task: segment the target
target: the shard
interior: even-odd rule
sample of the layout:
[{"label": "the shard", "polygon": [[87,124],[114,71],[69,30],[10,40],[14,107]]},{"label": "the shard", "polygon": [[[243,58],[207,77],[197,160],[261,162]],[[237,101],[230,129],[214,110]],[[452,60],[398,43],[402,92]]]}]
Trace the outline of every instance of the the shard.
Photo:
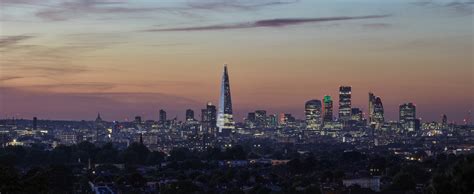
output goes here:
[{"label": "the shard", "polygon": [[218,116],[217,121],[217,125],[219,129],[219,133],[226,135],[230,134],[231,132],[234,128],[234,121],[233,117],[232,104],[230,86],[228,72],[227,67],[228,66],[224,65],[224,70],[222,78],[221,86],[221,90],[219,102]]}]

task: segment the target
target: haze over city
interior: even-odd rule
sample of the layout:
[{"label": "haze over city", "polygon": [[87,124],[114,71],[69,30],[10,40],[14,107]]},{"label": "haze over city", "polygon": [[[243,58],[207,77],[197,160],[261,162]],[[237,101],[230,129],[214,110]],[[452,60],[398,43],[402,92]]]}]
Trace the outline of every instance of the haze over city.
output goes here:
[{"label": "haze over city", "polygon": [[440,120],[442,114],[446,114],[451,122],[461,123],[474,104],[473,36],[472,1],[407,1],[383,1],[367,0],[350,2],[337,0],[327,1],[296,0],[282,1],[267,0],[259,1],[212,1],[193,0],[183,1],[129,1],[87,0],[56,1],[30,0],[0,0],[0,116],[25,118],[93,120],[99,111],[105,120],[124,120],[139,115],[147,119],[157,119],[159,109],[166,109],[170,115],[183,119],[185,110],[189,108],[199,110],[209,101],[218,104],[222,66],[228,63],[235,117],[239,122],[249,111],[264,109],[272,113],[291,113],[303,119],[305,101],[312,99],[322,99],[324,95],[330,95],[337,101],[339,85],[352,85],[352,104],[367,112],[368,92],[374,92],[383,99],[387,120],[397,120],[399,104],[414,102],[423,121]]}]

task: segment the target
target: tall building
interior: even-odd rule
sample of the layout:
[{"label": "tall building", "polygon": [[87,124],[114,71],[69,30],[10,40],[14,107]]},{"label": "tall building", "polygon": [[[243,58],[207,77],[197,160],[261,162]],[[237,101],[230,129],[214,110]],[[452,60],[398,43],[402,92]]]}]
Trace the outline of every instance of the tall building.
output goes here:
[{"label": "tall building", "polygon": [[380,97],[375,97],[375,101],[373,105],[373,114],[372,123],[375,124],[375,128],[378,129],[384,124],[384,110],[382,102]]},{"label": "tall building", "polygon": [[255,113],[255,124],[257,128],[266,128],[266,118],[267,120],[266,111],[264,110],[256,110]]},{"label": "tall building", "polygon": [[277,117],[277,115],[276,114],[272,114],[268,116],[267,121],[267,126],[270,128],[276,128],[278,124]]},{"label": "tall building", "polygon": [[161,109],[159,112],[159,123],[161,124],[165,124],[167,120],[167,114],[165,110]]},{"label": "tall building", "polygon": [[351,111],[351,120],[354,121],[358,122],[362,122],[363,118],[363,115],[362,110],[361,110],[358,108],[352,108]]},{"label": "tall building", "polygon": [[97,123],[102,123],[103,121],[100,115],[100,113],[98,113],[98,114],[95,121]]},{"label": "tall building", "polygon": [[406,103],[399,106],[399,121],[401,126],[404,130],[411,131],[415,131],[416,129],[416,106],[412,103]]},{"label": "tall building", "polygon": [[339,91],[339,119],[343,122],[345,123],[351,119],[351,87],[349,86],[340,86]]},{"label": "tall building", "polygon": [[442,125],[443,129],[446,129],[448,126],[448,121],[447,116],[448,115],[444,114],[442,116]]},{"label": "tall building", "polygon": [[321,126],[322,122],[322,108],[321,101],[319,100],[310,100],[305,103],[305,111],[306,125],[306,129],[317,130],[319,130]]},{"label": "tall building", "polygon": [[219,105],[217,125],[219,129],[219,133],[223,133],[223,135],[228,135],[235,127],[235,123],[234,123],[232,107],[231,92],[228,73],[227,66],[228,65],[224,65],[224,70],[222,78],[220,99],[219,104]]},{"label": "tall building", "polygon": [[255,128],[256,124],[256,116],[255,112],[249,112],[245,121],[246,127],[251,129]]},{"label": "tall building", "polygon": [[37,117],[33,117],[33,121],[32,126],[33,130],[37,130]]},{"label": "tall building", "polygon": [[196,120],[194,118],[194,111],[191,109],[187,109],[186,112],[185,117],[186,115],[185,119],[186,117],[186,121],[192,121]]},{"label": "tall building", "polygon": [[368,109],[369,119],[369,123],[372,123],[373,122],[374,112],[374,108],[375,98],[376,98],[374,94],[370,92],[369,93],[369,100]]},{"label": "tall building", "polygon": [[331,98],[331,96],[325,95],[323,101],[324,105],[323,110],[323,121],[325,122],[329,122],[333,121],[333,102]]},{"label": "tall building", "polygon": [[291,115],[293,114],[284,113],[280,113],[278,117],[278,125],[281,127],[292,127],[293,123],[294,125],[296,121],[296,118]]},{"label": "tall building", "polygon": [[201,119],[203,127],[203,130],[207,132],[208,133],[212,133],[213,135],[216,131],[217,125],[216,127],[217,117],[217,111],[216,106],[215,106],[210,102],[208,102],[206,106],[206,109],[202,109]]},{"label": "tall building", "polygon": [[140,125],[141,125],[142,121],[142,120],[141,116],[136,116],[135,119],[135,124]]}]

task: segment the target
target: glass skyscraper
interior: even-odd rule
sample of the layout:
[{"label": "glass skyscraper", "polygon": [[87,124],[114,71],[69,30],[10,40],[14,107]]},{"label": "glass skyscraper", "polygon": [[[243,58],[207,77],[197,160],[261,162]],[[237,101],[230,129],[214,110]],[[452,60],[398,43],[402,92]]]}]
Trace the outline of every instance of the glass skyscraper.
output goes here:
[{"label": "glass skyscraper", "polygon": [[408,131],[415,131],[416,129],[416,106],[412,103],[406,103],[399,106],[399,121],[403,129],[404,129]]},{"label": "glass skyscraper", "polygon": [[323,120],[325,122],[332,122],[333,120],[333,102],[331,98],[331,96],[326,95],[323,100],[324,104],[324,110],[323,108],[324,113]]},{"label": "glass skyscraper", "polygon": [[340,86],[339,91],[339,120],[343,121],[344,123],[350,120],[351,118],[351,87],[349,86]]},{"label": "glass skyscraper", "polygon": [[216,123],[217,122],[216,115],[216,107],[210,102],[208,102],[205,109],[202,109],[201,119],[202,121],[203,130],[208,133],[215,135]]},{"label": "glass skyscraper", "polygon": [[306,125],[306,129],[317,130],[319,130],[321,126],[322,122],[322,105],[320,100],[310,100],[305,103],[305,109]]},{"label": "glass skyscraper", "polygon": [[233,117],[232,104],[230,86],[229,78],[228,74],[227,65],[224,65],[224,70],[222,78],[221,86],[221,90],[219,102],[218,112],[217,125],[219,129],[219,133],[223,133],[223,135],[225,135],[230,134],[230,133],[235,127],[235,125]]}]

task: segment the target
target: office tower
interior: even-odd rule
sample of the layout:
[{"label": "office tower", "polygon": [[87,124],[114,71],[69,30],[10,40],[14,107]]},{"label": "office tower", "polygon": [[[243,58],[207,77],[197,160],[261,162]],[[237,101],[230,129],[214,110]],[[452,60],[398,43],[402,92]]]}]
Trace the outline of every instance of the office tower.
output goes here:
[{"label": "office tower", "polygon": [[351,87],[349,86],[340,86],[339,91],[339,120],[340,120],[344,123],[345,123],[351,119]]},{"label": "office tower", "polygon": [[276,128],[278,125],[277,116],[276,114],[272,114],[268,116],[267,121],[267,126],[271,128]]},{"label": "office tower", "polygon": [[319,130],[322,123],[322,108],[321,101],[319,100],[310,100],[305,103],[305,111],[306,125],[306,129],[317,130]]},{"label": "office tower", "polygon": [[224,70],[222,78],[221,89],[220,100],[219,105],[217,125],[219,129],[219,133],[221,133],[224,135],[229,135],[231,131],[235,128],[234,123],[232,107],[231,95],[229,79],[227,67],[227,65],[224,65]]},{"label": "office tower", "polygon": [[141,116],[136,116],[135,119],[135,124],[140,125],[142,123],[142,119]]},{"label": "office tower", "polygon": [[362,111],[358,108],[352,108],[351,111],[351,119],[352,121],[361,122],[363,119],[363,115]]},{"label": "office tower", "polygon": [[399,106],[399,121],[401,126],[404,130],[411,131],[415,131],[416,129],[416,106],[412,103],[406,103]]},{"label": "office tower", "polygon": [[368,111],[369,119],[369,123],[372,123],[373,122],[374,112],[374,108],[375,98],[376,98],[374,94],[370,92],[369,93],[369,98]]},{"label": "office tower", "polygon": [[296,121],[296,118],[291,115],[293,114],[284,114],[284,124],[287,126],[292,127],[292,125],[294,125]]},{"label": "office tower", "polygon": [[278,124],[282,126],[285,124],[285,113],[280,113],[278,116]]},{"label": "office tower", "polygon": [[247,116],[247,121],[250,122],[254,123],[255,125],[256,121],[256,116],[255,112],[249,112]]},{"label": "office tower", "polygon": [[256,110],[255,113],[255,123],[257,128],[266,128],[266,111],[264,110]]},{"label": "office tower", "polygon": [[119,122],[117,121],[113,121],[112,136],[113,137],[119,133],[120,131],[121,126]]},{"label": "office tower", "polygon": [[380,97],[375,97],[375,101],[373,105],[373,118],[372,123],[374,123],[376,129],[380,129],[380,128],[384,123],[384,110],[382,102]]},{"label": "office tower", "polygon": [[37,130],[37,117],[33,117],[33,121],[32,126],[33,130]]},{"label": "office tower", "polygon": [[442,125],[443,129],[446,129],[448,126],[448,121],[447,116],[448,115],[444,114],[442,116]]},{"label": "office tower", "polygon": [[256,116],[255,112],[250,112],[247,114],[247,118],[245,119],[245,123],[246,127],[252,129],[256,127]]},{"label": "office tower", "polygon": [[101,123],[103,121],[100,115],[100,114],[99,112],[95,121],[97,123]]},{"label": "office tower", "polygon": [[293,125],[296,121],[296,120],[291,114],[285,113],[280,113],[279,116],[278,120],[278,124],[283,127],[291,127],[291,125]]},{"label": "office tower", "polygon": [[185,114],[186,121],[192,121],[196,120],[194,118],[194,111],[190,109],[187,109],[186,112],[186,116]]},{"label": "office tower", "polygon": [[324,105],[323,114],[323,121],[325,122],[329,122],[333,121],[333,102],[331,98],[331,96],[325,95],[323,101]]},{"label": "office tower", "polygon": [[203,127],[203,130],[207,132],[208,133],[214,133],[216,129],[217,115],[217,113],[216,106],[215,106],[210,102],[208,102],[206,106],[206,109],[202,109],[201,119]]},{"label": "office tower", "polygon": [[166,123],[167,119],[167,114],[165,110],[161,109],[159,112],[159,124],[163,124],[162,125]]}]

